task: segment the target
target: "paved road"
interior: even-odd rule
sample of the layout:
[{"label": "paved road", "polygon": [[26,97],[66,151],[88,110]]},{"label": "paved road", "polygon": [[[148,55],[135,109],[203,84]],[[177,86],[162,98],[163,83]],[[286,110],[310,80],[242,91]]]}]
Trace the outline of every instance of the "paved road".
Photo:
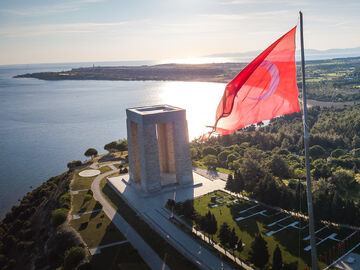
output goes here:
[{"label": "paved road", "polygon": [[[117,212],[108,202],[103,196],[100,189],[100,183],[103,178],[115,172],[114,170],[98,175],[94,180],[91,186],[91,190],[93,191],[94,198],[102,204],[104,213],[111,219],[114,224],[121,232],[138,252],[142,258],[147,264],[151,269],[158,270],[168,270],[170,269],[157,254],[151,248],[142,238]],[[112,169],[114,168],[112,165]]]}]

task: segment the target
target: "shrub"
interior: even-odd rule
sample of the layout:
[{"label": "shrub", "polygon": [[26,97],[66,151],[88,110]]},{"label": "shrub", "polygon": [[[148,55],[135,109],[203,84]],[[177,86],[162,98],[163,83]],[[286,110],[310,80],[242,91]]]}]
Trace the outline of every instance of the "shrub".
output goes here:
[{"label": "shrub", "polygon": [[71,248],[65,252],[64,265],[64,269],[72,269],[76,267],[85,257],[85,252],[84,248],[80,247],[73,247]]},{"label": "shrub", "polygon": [[217,155],[217,152],[215,148],[211,146],[208,146],[204,148],[203,151],[203,156],[212,155]]},{"label": "shrub", "polygon": [[128,173],[128,169],[126,168],[122,169],[121,168],[119,172],[120,174],[124,174]]},{"label": "shrub", "polygon": [[218,162],[217,157],[214,155],[208,155],[206,156],[205,156],[203,160],[204,160],[204,163],[207,168],[212,169],[216,169]]},{"label": "shrub", "polygon": [[77,167],[82,165],[82,162],[79,160],[74,160],[70,162],[67,164],[68,169],[71,170]]},{"label": "shrub", "polygon": [[53,211],[52,210],[51,217],[51,224],[56,227],[63,223],[66,220],[67,216],[69,210],[65,208],[59,208]]},{"label": "shrub", "polygon": [[70,206],[71,198],[70,193],[66,193],[62,195],[59,199],[59,203],[61,208],[68,208],[69,210]]}]

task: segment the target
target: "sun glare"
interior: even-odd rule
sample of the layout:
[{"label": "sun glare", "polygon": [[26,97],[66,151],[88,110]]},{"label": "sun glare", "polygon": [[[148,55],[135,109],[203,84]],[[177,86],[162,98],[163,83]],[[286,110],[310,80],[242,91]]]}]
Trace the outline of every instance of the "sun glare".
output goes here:
[{"label": "sun glare", "polygon": [[213,126],[215,119],[215,112],[224,90],[226,84],[218,83],[190,82],[165,82],[162,87],[159,95],[163,103],[169,104],[186,109],[189,132],[189,138],[190,140],[203,134],[211,130],[205,126]]}]

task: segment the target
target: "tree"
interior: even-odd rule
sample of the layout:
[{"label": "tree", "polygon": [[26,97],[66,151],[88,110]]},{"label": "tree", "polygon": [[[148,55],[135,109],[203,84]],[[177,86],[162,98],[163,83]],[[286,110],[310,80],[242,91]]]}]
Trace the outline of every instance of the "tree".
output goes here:
[{"label": "tree", "polygon": [[217,152],[215,148],[211,146],[208,146],[204,148],[202,154],[203,152],[203,156],[212,155],[216,156],[217,154]]},{"label": "tree", "polygon": [[109,153],[113,152],[116,152],[117,144],[117,142],[115,141],[113,141],[107,144],[105,144],[104,149],[105,151],[106,149]]},{"label": "tree", "polygon": [[331,175],[331,171],[328,165],[327,164],[326,160],[322,159],[316,159],[316,160],[311,163],[313,164],[311,164],[313,168],[311,171],[312,174],[315,179],[323,178],[327,178]]},{"label": "tree", "polygon": [[334,172],[332,177],[334,182],[337,186],[341,186],[345,188],[345,189],[349,189],[353,188],[356,183],[355,178],[353,171],[341,169],[339,168]]},{"label": "tree", "polygon": [[217,165],[217,159],[215,155],[208,155],[204,157],[204,163],[207,168],[208,166],[208,169],[216,169]]},{"label": "tree", "polygon": [[82,162],[79,160],[74,160],[68,163],[67,164],[68,169],[71,170],[77,167],[82,165]]},{"label": "tree", "polygon": [[199,158],[199,154],[198,150],[194,147],[191,147],[190,150],[191,159],[194,160],[198,158]]},{"label": "tree", "polygon": [[264,171],[263,166],[256,160],[249,157],[246,157],[241,165],[240,169],[242,173],[243,178],[245,182],[245,186],[247,190],[252,191],[258,181],[263,178],[265,174]]},{"label": "tree", "polygon": [[289,170],[288,165],[283,159],[280,155],[277,154],[273,155],[273,156],[268,164],[268,166],[271,171],[274,175],[279,177],[281,178],[285,178],[289,176]]},{"label": "tree", "polygon": [[113,141],[105,145],[104,148],[106,150],[110,153],[119,151],[122,152],[127,150],[128,148],[127,140],[125,139],[121,139],[123,140]]},{"label": "tree", "polygon": [[245,186],[243,176],[240,170],[236,170],[234,176],[233,192],[239,193],[243,190]]},{"label": "tree", "polygon": [[51,217],[50,221],[52,225],[56,227],[63,223],[66,220],[69,209],[64,208],[60,208],[55,210],[51,212]]},{"label": "tree", "polygon": [[277,245],[274,251],[273,256],[273,260],[272,269],[277,270],[283,269],[282,268],[283,263],[282,260],[282,254],[280,249],[278,245]]},{"label": "tree", "polygon": [[223,165],[225,168],[228,156],[231,154],[231,151],[227,150],[225,150],[221,152],[217,155],[218,160],[222,167]]},{"label": "tree", "polygon": [[262,238],[261,234],[258,234],[255,238],[251,245],[251,248],[249,252],[250,260],[256,267],[264,267],[267,263],[269,259],[269,255],[266,241]]},{"label": "tree", "polygon": [[74,269],[85,257],[85,252],[84,248],[80,247],[73,247],[71,248],[65,252],[64,263],[64,269]]},{"label": "tree", "polygon": [[207,223],[206,227],[206,231],[210,236],[211,234],[211,238],[213,238],[213,235],[216,234],[217,230],[217,221],[215,215],[213,215],[209,210],[208,213],[206,215],[206,223]]},{"label": "tree", "polygon": [[313,159],[317,159],[325,156],[326,152],[324,148],[323,147],[318,145],[314,145],[309,148],[309,154]]},{"label": "tree", "polygon": [[234,182],[232,174],[229,174],[227,180],[225,188],[226,190],[233,191],[234,187]]},{"label": "tree", "polygon": [[236,235],[235,228],[232,228],[232,229],[229,236],[229,240],[228,245],[229,243],[229,248],[234,250],[238,242],[238,236]]},{"label": "tree", "polygon": [[98,153],[96,149],[92,148],[90,148],[86,150],[84,154],[87,158],[88,157],[95,158],[93,157],[97,156]]},{"label": "tree", "polygon": [[225,222],[221,225],[219,233],[220,243],[224,246],[226,246],[228,244],[230,237],[230,232],[229,225]]},{"label": "tree", "polygon": [[228,166],[234,161],[238,158],[238,155],[237,155],[233,153],[231,153],[231,154],[227,156],[227,158],[226,162]]},{"label": "tree", "polygon": [[346,153],[345,152],[343,149],[338,149],[340,148],[333,150],[330,155],[331,157],[338,158]]}]

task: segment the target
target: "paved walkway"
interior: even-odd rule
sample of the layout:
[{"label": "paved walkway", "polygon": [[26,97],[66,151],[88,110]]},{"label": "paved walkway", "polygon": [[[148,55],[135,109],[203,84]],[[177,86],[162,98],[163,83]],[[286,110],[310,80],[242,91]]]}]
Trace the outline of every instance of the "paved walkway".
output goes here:
[{"label": "paved walkway", "polygon": [[202,176],[205,177],[210,180],[216,180],[221,179],[219,180],[227,181],[228,175],[228,174],[220,172],[218,172],[214,170],[210,170],[194,167],[193,166],[193,171]]},{"label": "paved walkway", "polygon": [[[180,223],[186,227],[190,230],[196,235],[200,237],[202,240],[206,242],[219,251],[224,254],[232,260],[235,261],[245,269],[248,270],[252,270],[254,269],[239,259],[238,257],[234,256],[223,248],[218,244],[210,239],[210,238],[205,235],[200,231],[196,230],[196,229],[185,222],[180,218],[176,215],[173,215],[174,218]],[[169,210],[168,210],[165,208],[161,209],[168,215],[170,215]]]},{"label": "paved walkway", "polygon": [[[103,207],[102,209],[104,212],[127,239],[131,244],[139,253],[142,258],[151,269],[160,270],[158,269],[166,270],[170,269],[157,254],[151,248],[142,238],[117,212],[107,200],[103,196],[100,189],[100,183],[103,178],[108,176],[114,173],[114,170],[112,170],[96,177],[92,183],[91,188],[94,198],[100,202]],[[106,166],[110,166],[107,163]]]},{"label": "paved walkway", "polygon": [[108,244],[102,245],[94,248],[90,248],[89,250],[91,255],[99,254],[101,253],[101,249],[114,246],[123,244],[128,242],[128,240],[124,240],[122,241],[115,242]]},{"label": "paved walkway", "polygon": [[120,195],[140,214],[144,217],[148,224],[161,235],[182,254],[197,264],[200,269],[211,269],[215,270],[222,269],[232,269],[232,267],[223,261],[191,236],[183,231],[169,220],[169,215],[163,208],[169,198],[178,201],[182,201],[203,195],[215,190],[223,189],[226,183],[221,180],[216,180],[212,181],[199,175],[194,172],[194,183],[196,187],[182,188],[180,187],[159,193],[152,196],[145,197],[136,191],[134,187],[128,184],[128,175],[123,175],[120,177],[111,177],[108,182],[114,189]]},{"label": "paved walkway", "polygon": [[101,207],[100,209],[91,210],[91,211],[82,212],[75,214],[72,215],[72,218],[73,220],[78,219],[83,215],[86,214],[90,214],[100,212],[102,211]]}]

